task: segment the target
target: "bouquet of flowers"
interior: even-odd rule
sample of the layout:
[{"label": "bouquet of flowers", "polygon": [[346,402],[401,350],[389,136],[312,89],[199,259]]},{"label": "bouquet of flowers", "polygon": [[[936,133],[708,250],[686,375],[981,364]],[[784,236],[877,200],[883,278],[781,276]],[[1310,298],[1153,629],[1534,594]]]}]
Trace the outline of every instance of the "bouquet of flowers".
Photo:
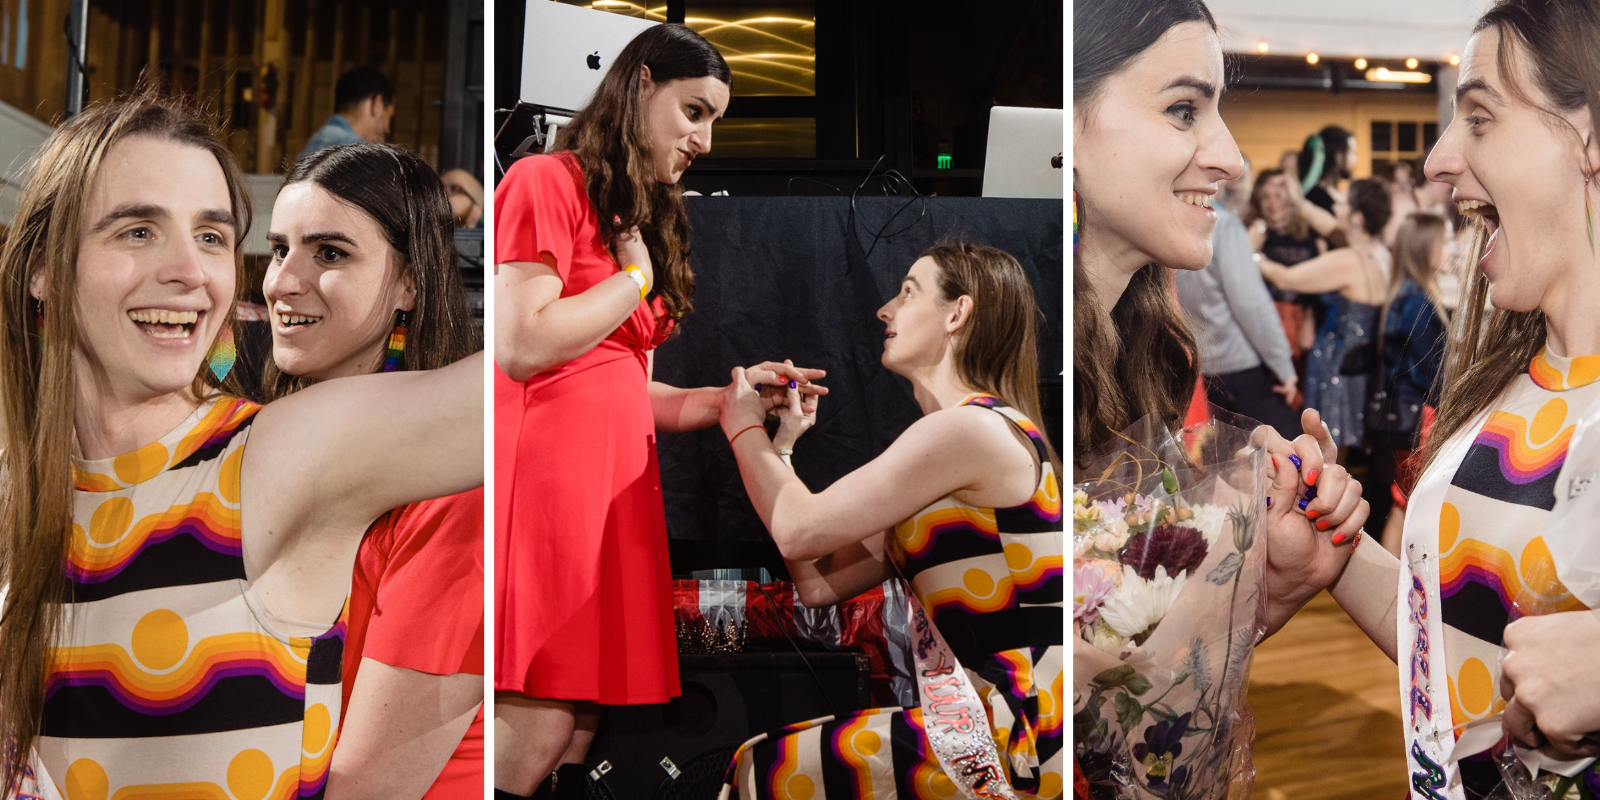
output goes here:
[{"label": "bouquet of flowers", "polygon": [[1263,474],[1264,450],[1252,445],[1249,421],[1216,409],[1212,420],[1175,433],[1147,420],[1122,434],[1123,446],[1078,474],[1092,478],[1074,486],[1073,521],[1074,743],[1076,795],[1089,798],[1225,798],[1237,787],[1246,793],[1254,774],[1249,751],[1254,725],[1243,695],[1251,655],[1263,632],[1257,620],[1263,590],[1266,555],[1265,537],[1259,535],[1267,481]]}]

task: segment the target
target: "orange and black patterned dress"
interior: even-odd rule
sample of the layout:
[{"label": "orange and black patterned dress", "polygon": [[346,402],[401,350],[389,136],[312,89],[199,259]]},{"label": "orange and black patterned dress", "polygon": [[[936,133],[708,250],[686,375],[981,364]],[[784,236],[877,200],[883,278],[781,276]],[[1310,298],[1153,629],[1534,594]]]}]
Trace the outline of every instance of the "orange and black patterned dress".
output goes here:
[{"label": "orange and black patterned dress", "polygon": [[[990,730],[1017,795],[1056,798],[1063,793],[1063,532],[1060,488],[1036,425],[996,397],[975,394],[962,404],[989,407],[1018,427],[1031,440],[1042,466],[1033,498],[1021,506],[996,509],[975,507],[945,496],[896,526],[887,549],[966,671],[989,716]],[[921,708],[878,708],[840,718],[826,717],[790,726],[741,746],[730,769],[729,782],[742,798],[780,798],[786,800],[838,800],[848,798],[955,798],[959,791],[942,770],[923,733]]]},{"label": "orange and black patterned dress", "polygon": [[343,613],[326,633],[307,638],[285,636],[270,626],[246,579],[241,532],[241,467],[251,423],[260,406],[224,395],[210,399],[176,429],[158,441],[116,458],[75,462],[74,525],[67,566],[68,594],[60,637],[51,651],[38,756],[63,798],[321,798],[340,714],[340,673],[345,625]]}]

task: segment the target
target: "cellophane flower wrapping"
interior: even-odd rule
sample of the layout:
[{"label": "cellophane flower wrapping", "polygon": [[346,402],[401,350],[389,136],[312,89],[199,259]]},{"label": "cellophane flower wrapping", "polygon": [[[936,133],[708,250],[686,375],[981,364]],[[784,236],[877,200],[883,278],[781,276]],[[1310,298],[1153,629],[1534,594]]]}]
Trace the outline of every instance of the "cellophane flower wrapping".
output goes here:
[{"label": "cellophane flower wrapping", "polygon": [[1255,725],[1244,696],[1252,653],[1265,631],[1257,618],[1263,599],[1266,561],[1264,450],[1252,443],[1253,422],[1214,408],[1212,420],[1173,433],[1148,419],[1123,432],[1118,449],[1077,472],[1073,506],[1074,794],[1090,798],[1218,798],[1247,796],[1254,772],[1249,751]]}]

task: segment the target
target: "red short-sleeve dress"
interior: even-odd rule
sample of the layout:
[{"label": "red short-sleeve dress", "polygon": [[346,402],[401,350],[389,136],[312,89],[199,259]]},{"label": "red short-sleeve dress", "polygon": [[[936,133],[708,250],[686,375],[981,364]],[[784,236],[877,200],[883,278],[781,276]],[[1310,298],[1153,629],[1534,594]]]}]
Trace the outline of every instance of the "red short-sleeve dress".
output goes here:
[{"label": "red short-sleeve dress", "polygon": [[[660,299],[642,303],[608,338],[582,356],[518,383],[495,369],[495,507],[496,689],[547,699],[585,700],[617,705],[664,702],[679,693],[665,522],[653,416],[648,394],[647,353],[667,337]],[[495,190],[495,264],[548,261],[549,254],[563,283],[562,297],[578,295],[620,270],[601,237],[575,158],[568,154],[531,156],[515,162]]]},{"label": "red short-sleeve dress", "polygon": [[[352,583],[343,669],[343,708],[347,710],[363,656],[393,666],[439,675],[484,673],[483,556],[484,489],[477,490],[407,505],[379,519],[368,531],[359,547]],[[462,740],[422,800],[460,800],[482,798],[484,782],[483,709],[479,709]]]}]

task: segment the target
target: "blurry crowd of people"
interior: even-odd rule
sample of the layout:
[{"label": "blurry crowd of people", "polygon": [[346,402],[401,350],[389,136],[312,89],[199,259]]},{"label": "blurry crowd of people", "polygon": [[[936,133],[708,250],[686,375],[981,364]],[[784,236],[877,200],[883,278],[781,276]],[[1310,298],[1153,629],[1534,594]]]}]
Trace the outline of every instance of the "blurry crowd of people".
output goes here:
[{"label": "blurry crowd of people", "polygon": [[1406,496],[1417,477],[1412,457],[1431,420],[1444,353],[1447,322],[1459,299],[1465,234],[1447,185],[1425,180],[1421,162],[1374,163],[1372,177],[1351,180],[1356,148],[1355,135],[1340,126],[1329,126],[1308,137],[1301,150],[1286,152],[1275,166],[1255,172],[1247,160],[1241,178],[1225,184],[1213,204],[1217,212],[1212,263],[1205,271],[1177,271],[1177,295],[1197,338],[1204,375],[1191,418],[1204,413],[1204,402],[1273,426],[1287,439],[1299,435],[1301,409],[1318,408],[1340,450],[1340,463],[1364,477],[1373,511],[1368,526],[1392,551],[1397,549]]}]

